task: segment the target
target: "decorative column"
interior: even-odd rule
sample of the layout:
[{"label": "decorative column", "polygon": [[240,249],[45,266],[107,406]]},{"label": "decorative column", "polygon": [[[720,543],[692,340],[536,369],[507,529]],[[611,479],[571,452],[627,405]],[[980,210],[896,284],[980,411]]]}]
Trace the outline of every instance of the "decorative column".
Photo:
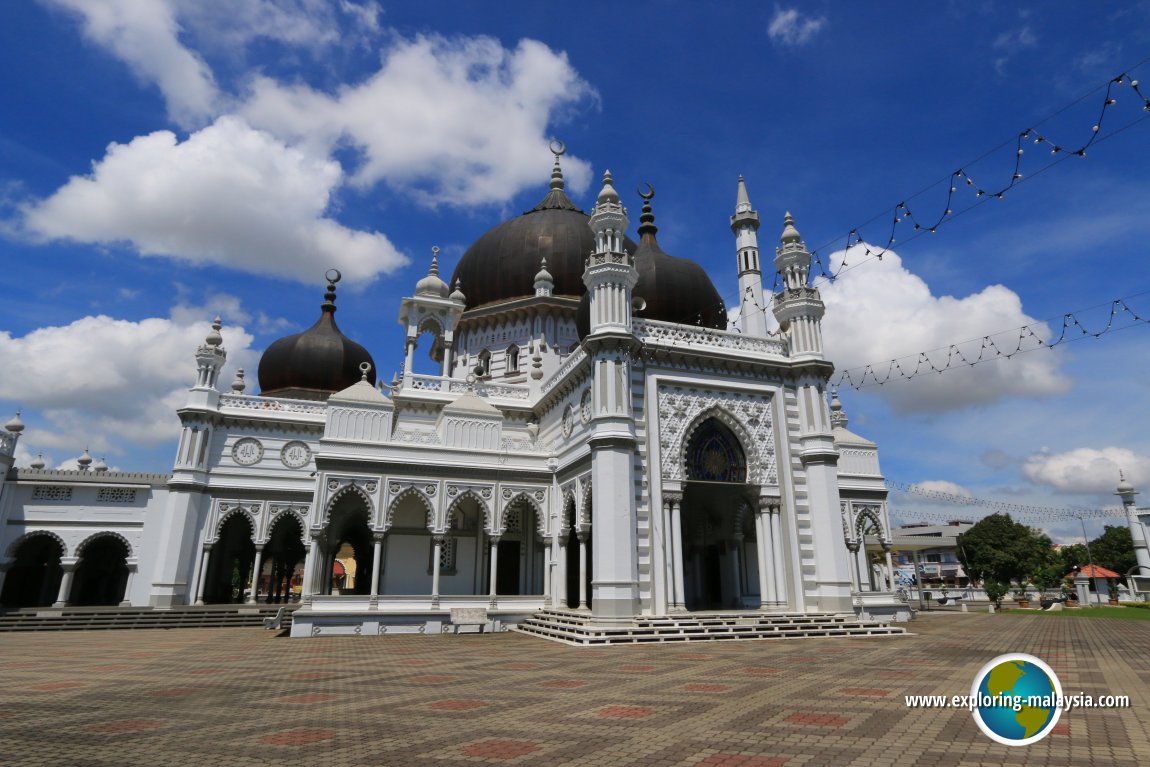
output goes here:
[{"label": "decorative column", "polygon": [[577,536],[579,542],[580,552],[579,591],[579,610],[588,610],[587,595],[587,550],[586,546],[589,533],[586,531],[578,531]]},{"label": "decorative column", "polygon": [[760,593],[760,608],[764,607],[768,604],[776,601],[771,591],[773,587],[773,573],[770,572],[773,565],[770,536],[769,518],[766,518],[766,508],[760,505],[755,512],[755,517],[758,563],[758,573]]},{"label": "decorative column", "polygon": [[852,589],[856,593],[861,591],[861,573],[859,567],[859,555],[860,546],[858,542],[848,541],[847,546],[853,565],[850,570]]},{"label": "decorative column", "polygon": [[894,572],[891,551],[893,545],[889,542],[882,542],[881,545],[884,552],[886,567],[886,590],[892,592],[895,590],[894,581]]},{"label": "decorative column", "polygon": [[672,597],[670,611],[675,612],[685,611],[684,591],[683,548],[681,517],[681,509],[682,495],[675,493],[664,493],[664,502],[667,507],[670,517],[671,556],[672,570],[671,578],[672,582]]},{"label": "decorative column", "polygon": [[741,555],[740,551],[743,541],[743,536],[741,531],[736,531],[735,535],[731,542],[732,548],[732,561],[734,569],[734,579],[735,605],[736,609],[742,609],[742,578]]},{"label": "decorative column", "polygon": [[783,531],[780,505],[774,504],[769,508],[772,536],[772,559],[774,570],[774,588],[776,602],[781,605],[789,604],[789,595],[787,591],[787,583],[784,572],[783,543]]},{"label": "decorative column", "polygon": [[376,602],[379,592],[379,587],[381,571],[382,555],[382,547],[386,532],[374,532],[372,536],[373,540],[373,555],[372,578],[370,597],[373,604]]},{"label": "decorative column", "polygon": [[[556,590],[556,606],[565,608],[569,606],[570,595],[567,590],[568,583],[567,570],[567,556],[571,533],[568,529],[558,535],[559,546],[556,561],[556,572],[554,577],[553,586]],[[560,599],[559,589],[562,589],[562,596]]]},{"label": "decorative column", "polygon": [[264,544],[255,544],[255,556],[251,584],[250,595],[247,601],[248,604],[258,604],[257,594],[262,563]]},{"label": "decorative column", "polygon": [[119,606],[131,606],[131,589],[138,569],[137,562],[133,561],[127,562],[128,575],[125,586],[124,594]]},{"label": "decorative column", "polygon": [[493,535],[489,537],[490,543],[490,562],[489,585],[490,607],[497,607],[497,578],[498,546],[500,539],[500,535]]},{"label": "decorative column", "polygon": [[432,584],[431,603],[433,607],[439,607],[440,569],[442,546],[446,536],[441,534],[437,534],[433,536],[434,547],[431,565],[432,573]]},{"label": "decorative column", "polygon": [[554,568],[556,563],[554,561],[554,536],[545,539],[545,557],[544,580],[543,586],[544,592],[544,599],[543,603],[545,607],[549,607],[553,605],[553,600],[552,596],[554,587]]},{"label": "decorative column", "polygon": [[320,580],[319,575],[323,568],[323,553],[319,540],[319,531],[311,532],[311,540],[305,560],[305,568],[301,594],[301,603],[310,602],[311,597],[319,593],[320,589]]},{"label": "decorative column", "polygon": [[212,544],[204,544],[202,548],[202,554],[194,604],[198,606],[204,605],[204,595],[208,569],[210,556],[212,549]]},{"label": "decorative column", "polygon": [[53,603],[52,607],[65,607],[68,602],[75,570],[78,560],[74,558],[69,558],[69,562],[61,561],[61,566],[63,570],[63,575],[60,585],[57,600]]}]

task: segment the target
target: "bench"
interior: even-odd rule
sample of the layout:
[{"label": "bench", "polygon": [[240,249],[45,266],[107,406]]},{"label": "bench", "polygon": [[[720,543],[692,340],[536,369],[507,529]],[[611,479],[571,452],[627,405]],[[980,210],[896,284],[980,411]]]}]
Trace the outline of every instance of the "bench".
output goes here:
[{"label": "bench", "polygon": [[280,607],[277,611],[274,616],[264,617],[263,622],[264,628],[270,630],[281,630],[286,610],[286,607]]},{"label": "bench", "polygon": [[450,619],[451,623],[455,628],[455,633],[459,633],[459,629],[464,626],[478,626],[478,633],[484,633],[488,620],[487,610],[484,608],[452,608],[450,612]]}]

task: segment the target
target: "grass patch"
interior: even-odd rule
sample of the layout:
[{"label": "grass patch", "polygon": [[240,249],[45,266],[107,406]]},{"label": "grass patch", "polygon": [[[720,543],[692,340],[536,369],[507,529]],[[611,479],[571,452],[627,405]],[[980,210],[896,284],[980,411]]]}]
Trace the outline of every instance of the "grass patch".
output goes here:
[{"label": "grass patch", "polygon": [[1099,607],[1072,609],[1052,612],[1039,610],[1021,609],[1005,609],[998,612],[1016,615],[1037,615],[1059,617],[1086,618],[1104,618],[1128,620],[1150,620],[1150,610],[1119,606],[1103,606]]}]

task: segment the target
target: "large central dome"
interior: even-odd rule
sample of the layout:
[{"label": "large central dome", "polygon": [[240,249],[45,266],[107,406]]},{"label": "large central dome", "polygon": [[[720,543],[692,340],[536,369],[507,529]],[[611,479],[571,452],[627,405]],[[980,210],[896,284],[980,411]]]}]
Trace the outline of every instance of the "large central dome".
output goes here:
[{"label": "large central dome", "polygon": [[[534,280],[544,257],[554,282],[553,295],[577,298],[587,292],[582,280],[586,258],[595,248],[594,237],[589,225],[589,216],[575,205],[565,193],[562,173],[556,158],[549,192],[538,205],[521,215],[495,227],[482,236],[467,250],[458,264],[451,279],[452,287],[460,280],[468,309],[534,295]],[[628,238],[624,244],[632,254],[637,246]]]}]

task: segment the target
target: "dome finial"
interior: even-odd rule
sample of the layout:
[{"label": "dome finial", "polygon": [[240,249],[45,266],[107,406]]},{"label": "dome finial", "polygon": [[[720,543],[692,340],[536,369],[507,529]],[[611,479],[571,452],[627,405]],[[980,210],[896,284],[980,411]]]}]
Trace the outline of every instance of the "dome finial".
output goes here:
[{"label": "dome finial", "polygon": [[81,471],[87,471],[93,460],[87,447],[86,446],[84,453],[77,459],[77,463]]},{"label": "dome finial", "polygon": [[42,470],[46,467],[46,463],[43,457],[42,453],[39,453],[36,459],[33,460],[29,465],[30,468],[38,470]]},{"label": "dome finial", "polygon": [[653,236],[658,232],[654,222],[655,218],[650,200],[655,196],[655,188],[649,183],[645,182],[646,190],[645,192],[641,186],[637,188],[638,195],[644,200],[640,217],[640,224],[637,231],[642,236],[649,234]]},{"label": "dome finial", "polygon": [[448,298],[449,287],[439,276],[438,262],[437,258],[440,251],[439,246],[433,246],[431,262],[427,276],[419,280],[416,285],[416,295],[443,298]]},{"label": "dome finial", "polygon": [[20,417],[21,413],[18,409],[13,418],[6,423],[4,427],[7,431],[18,434],[23,431],[25,427]]},{"label": "dome finial", "polygon": [[613,186],[613,179],[609,169],[604,172],[603,179],[603,186],[597,198],[597,204],[610,203],[619,203],[619,197]]},{"label": "dome finial", "polygon": [[237,369],[235,377],[231,385],[233,392],[237,394],[243,394],[246,388],[245,373],[243,368]]},{"label": "dome finial", "polygon": [[846,428],[849,422],[846,414],[843,410],[843,406],[837,395],[837,389],[832,387],[830,391],[831,395],[830,409],[831,413],[830,419],[833,428]]},{"label": "dome finial", "polygon": [[451,300],[466,304],[466,297],[461,288],[461,279],[457,278],[455,282],[455,286],[454,290],[449,297]]},{"label": "dome finial", "polygon": [[438,246],[432,246],[432,258],[428,274],[431,276],[439,276],[437,257],[440,250]]},{"label": "dome finial", "polygon": [[368,376],[371,370],[372,366],[370,362],[365,361],[360,363],[359,368],[361,372],[361,381],[367,382]]},{"label": "dome finial", "polygon": [[221,319],[218,315],[214,317],[210,330],[205,339],[205,344],[212,347],[217,347],[221,345],[223,341],[220,331],[222,327]]},{"label": "dome finial", "polygon": [[781,242],[784,244],[801,242],[801,237],[795,226],[793,217],[789,211],[785,213],[784,222],[784,228],[780,238]]},{"label": "dome finial", "polygon": [[92,466],[92,471],[99,473],[103,472],[107,472],[109,468],[103,456]]},{"label": "dome finial", "polygon": [[565,185],[559,158],[566,152],[565,143],[557,139],[553,139],[550,143],[549,147],[555,158],[551,178],[550,189],[555,190],[563,190]]},{"label": "dome finial", "polygon": [[320,307],[325,312],[334,313],[336,309],[335,301],[336,293],[336,284],[341,280],[342,276],[340,271],[334,268],[329,270],[325,273],[325,277],[328,281],[327,289],[324,295],[325,302]]}]

